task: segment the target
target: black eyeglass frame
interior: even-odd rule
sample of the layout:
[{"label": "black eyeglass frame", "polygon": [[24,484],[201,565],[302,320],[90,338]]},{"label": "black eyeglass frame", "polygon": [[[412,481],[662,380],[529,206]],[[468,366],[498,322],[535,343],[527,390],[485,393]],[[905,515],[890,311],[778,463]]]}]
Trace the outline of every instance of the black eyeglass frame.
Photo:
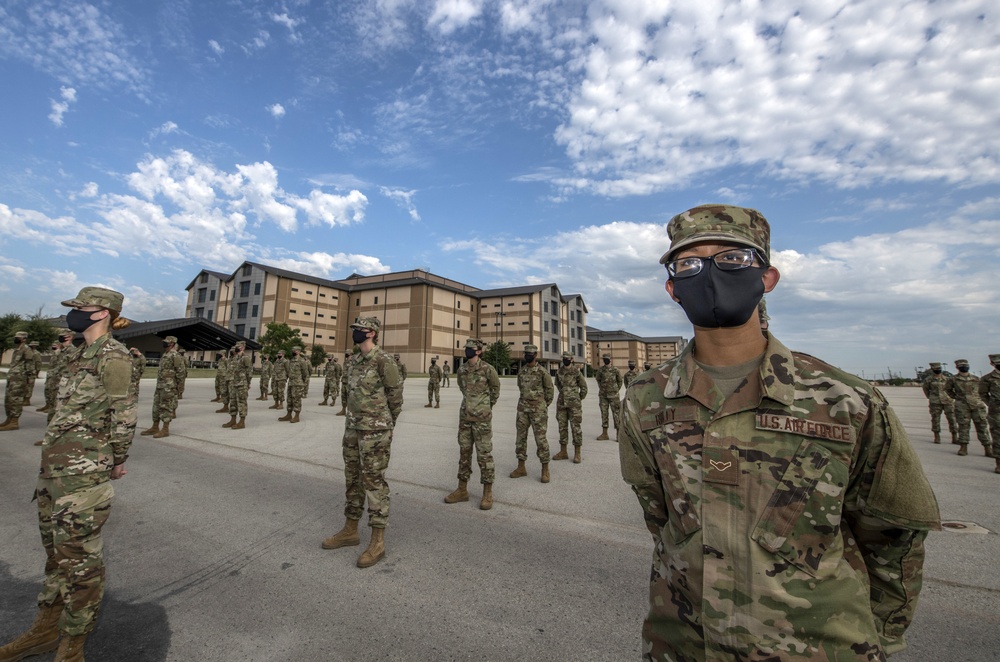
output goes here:
[{"label": "black eyeglass frame", "polygon": [[[760,251],[752,247],[733,247],[705,257],[695,256],[688,256],[668,261],[664,266],[672,279],[682,279],[695,276],[702,272],[707,262],[712,261],[721,271],[738,271],[754,266],[754,259],[759,261],[761,267],[766,268],[770,265]],[[721,263],[716,259],[720,256],[738,251],[750,252],[751,258],[749,264],[734,265],[730,263]],[[679,260],[693,260],[699,260],[700,266],[696,269],[691,269],[678,273],[673,267]]]}]

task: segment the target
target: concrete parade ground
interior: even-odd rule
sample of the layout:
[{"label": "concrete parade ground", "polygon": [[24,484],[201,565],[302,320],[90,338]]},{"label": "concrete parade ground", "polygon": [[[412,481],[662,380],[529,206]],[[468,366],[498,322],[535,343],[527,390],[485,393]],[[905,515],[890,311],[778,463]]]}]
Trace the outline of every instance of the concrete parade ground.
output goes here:
[{"label": "concrete parade ground", "polygon": [[[653,545],[634,495],[620,477],[617,443],[594,440],[601,430],[595,381],[585,402],[583,463],[552,462],[552,482],[543,485],[529,432],[529,476],[513,480],[517,382],[505,377],[494,414],[495,504],[491,511],[479,511],[479,472],[475,463],[468,503],[445,505],[442,498],[457,485],[459,388],[443,388],[441,409],[425,409],[427,379],[415,376],[406,381],[404,407],[395,432],[388,475],[392,498],[384,561],[369,569],[354,566],[369,537],[362,520],[362,546],[326,551],[319,544],[343,525],[342,417],[335,416],[341,407],[322,407],[322,378],[313,378],[298,425],[276,420],[282,413],[259,400],[256,378],[251,388],[246,430],[222,429],[229,416],[215,413],[213,379],[189,379],[168,439],[136,436],[104,533],[107,587],[101,618],[87,645],[88,661],[509,660],[638,660]],[[995,661],[1000,653],[1000,507],[1000,477],[975,440],[966,458],[955,455],[958,446],[932,444],[926,402],[919,388],[886,388],[885,392],[907,429],[937,494],[943,519],[960,523],[929,537],[923,592],[907,650],[891,658],[896,661]],[[43,375],[16,431],[0,434],[0,644],[10,640],[34,620],[44,561],[32,497],[45,418],[41,412]],[[149,427],[154,380],[141,381],[139,430]],[[559,449],[554,406],[550,408],[548,438],[553,454]]]}]

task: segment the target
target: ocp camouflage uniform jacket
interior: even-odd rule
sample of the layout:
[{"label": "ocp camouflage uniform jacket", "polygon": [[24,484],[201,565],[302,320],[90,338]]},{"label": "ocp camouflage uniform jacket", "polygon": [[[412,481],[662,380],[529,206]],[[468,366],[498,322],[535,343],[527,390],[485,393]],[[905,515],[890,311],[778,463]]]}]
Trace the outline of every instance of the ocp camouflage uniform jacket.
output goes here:
[{"label": "ocp camouflage uniform jacket", "polygon": [[624,374],[623,379],[623,383],[626,388],[640,373],[637,368],[631,368]]},{"label": "ocp camouflage uniform jacket", "polygon": [[42,478],[109,472],[114,465],[125,461],[133,438],[137,415],[137,392],[132,383],[132,363],[127,349],[108,333],[100,337],[93,344],[70,349],[65,373],[60,384],[57,408],[46,430],[40,472]]},{"label": "ocp camouflage uniform jacket", "polygon": [[48,381],[50,377],[55,380],[59,380],[66,368],[70,356],[73,352],[75,348],[72,344],[54,351],[49,364],[46,381]]},{"label": "ocp camouflage uniform jacket", "polygon": [[432,364],[428,370],[429,381],[431,384],[440,383],[443,377],[443,372],[441,367],[436,365],[437,364]]},{"label": "ocp camouflage uniform jacket", "polygon": [[28,363],[28,373],[32,378],[37,378],[43,366],[42,357],[41,353],[37,350],[32,349],[31,352],[32,355]]},{"label": "ocp camouflage uniform jacket", "polygon": [[366,354],[359,353],[353,354],[347,362],[345,373],[348,385],[348,397],[346,405],[346,428],[361,430],[389,430],[393,428],[403,404],[402,382],[399,376],[397,364],[393,358],[376,345]]},{"label": "ocp camouflage uniform jacket", "polygon": [[878,660],[905,647],[903,633],[911,622],[921,584],[925,536],[940,527],[937,502],[899,420],[880,394],[864,382],[810,356],[791,352],[771,335],[761,366],[725,401],[711,379],[694,364],[692,342],[678,358],[645,373],[627,389],[620,449],[623,476],[636,493],[655,544],[648,615],[643,630],[645,659],[697,661],[764,660]]},{"label": "ocp camouflage uniform jacket", "polygon": [[986,404],[991,412],[995,412],[1000,411],[1000,369],[995,369],[981,379],[978,386],[979,395]]},{"label": "ocp camouflage uniform jacket", "polygon": [[397,369],[399,373],[401,381],[405,381],[408,375],[407,370],[405,364],[401,360],[397,361],[393,360],[397,363]]},{"label": "ocp camouflage uniform jacket", "polygon": [[500,384],[498,374],[493,366],[480,358],[474,365],[468,361],[458,369],[456,377],[458,385],[463,395],[463,399],[460,409],[460,421],[479,422],[492,421],[492,409],[498,400],[500,392]]},{"label": "ocp camouflage uniform jacket", "polygon": [[325,372],[325,384],[336,384],[342,377],[342,368],[339,363],[330,362],[327,365]]},{"label": "ocp camouflage uniform jacket", "polygon": [[308,384],[310,378],[311,366],[310,361],[300,355],[296,358],[291,359],[288,363],[288,379],[291,384],[296,385],[303,385]]},{"label": "ocp camouflage uniform jacket", "polygon": [[253,373],[252,361],[248,355],[244,352],[243,354],[238,354],[231,358],[228,365],[228,372],[229,378],[235,385],[242,386],[249,386]]},{"label": "ocp camouflage uniform jacket", "polygon": [[273,367],[272,378],[277,381],[287,381],[289,374],[289,360],[283,357],[274,361]]},{"label": "ocp camouflage uniform jacket", "polygon": [[958,373],[948,379],[946,387],[947,393],[957,402],[966,404],[971,408],[978,408],[982,403],[979,393],[979,378],[974,375],[967,373]]},{"label": "ocp camouflage uniform jacket", "polygon": [[517,405],[517,411],[539,410],[549,407],[554,397],[554,389],[552,380],[547,369],[538,364],[531,366],[523,366],[518,373],[517,380],[520,395]]},{"label": "ocp camouflage uniform jacket", "polygon": [[12,377],[25,377],[30,373],[29,364],[31,351],[25,342],[15,347],[12,354],[7,373],[8,381]]},{"label": "ocp camouflage uniform jacket", "polygon": [[595,378],[599,387],[599,395],[606,397],[617,397],[623,383],[622,375],[614,365],[603,365],[595,371]]},{"label": "ocp camouflage uniform jacket", "polygon": [[948,378],[943,375],[936,375],[932,373],[922,383],[922,389],[929,402],[934,404],[949,405],[953,404],[953,398],[949,396],[946,389],[948,381]]},{"label": "ocp camouflage uniform jacket", "polygon": [[183,360],[180,355],[176,350],[170,350],[160,358],[157,374],[157,388],[167,388],[172,390],[176,390],[183,367]]},{"label": "ocp camouflage uniform jacket", "polygon": [[581,370],[576,365],[560,366],[556,374],[555,383],[559,390],[557,402],[557,408],[563,408],[575,406],[579,406],[582,400],[586,397],[588,390],[586,380]]},{"label": "ocp camouflage uniform jacket", "polygon": [[270,380],[272,376],[273,372],[273,363],[269,360],[264,359],[261,364],[261,373],[260,378],[262,383],[266,385]]},{"label": "ocp camouflage uniform jacket", "polygon": [[[144,372],[146,360],[144,356],[136,357],[129,356],[132,363],[132,369],[131,380],[134,386],[138,388],[139,383]],[[64,354],[66,350],[62,350],[59,354]]]}]

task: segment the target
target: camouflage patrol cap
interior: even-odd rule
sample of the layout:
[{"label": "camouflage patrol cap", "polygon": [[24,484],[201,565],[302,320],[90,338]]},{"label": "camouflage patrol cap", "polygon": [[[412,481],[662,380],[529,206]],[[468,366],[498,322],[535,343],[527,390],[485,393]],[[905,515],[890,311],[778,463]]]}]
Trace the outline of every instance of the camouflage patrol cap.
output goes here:
[{"label": "camouflage patrol cap", "polygon": [[523,351],[526,353],[537,353],[538,351],[538,347],[533,344],[529,344],[524,346]]},{"label": "camouflage patrol cap", "polygon": [[178,351],[180,354],[184,354],[186,353],[186,349],[184,347],[180,347],[179,346]]},{"label": "camouflage patrol cap", "polygon": [[[246,342],[244,341],[238,341],[234,346],[234,348],[241,349],[246,347]],[[183,352],[183,348],[181,351]]]},{"label": "camouflage patrol cap", "polygon": [[995,365],[999,363],[1000,363],[1000,354],[990,354],[989,357],[990,363]]},{"label": "camouflage patrol cap", "polygon": [[572,359],[574,358],[572,354],[570,352],[566,351],[561,354],[562,358],[568,358]]},{"label": "camouflage patrol cap", "polygon": [[97,306],[120,313],[122,308],[124,298],[122,294],[113,290],[99,287],[83,287],[76,297],[69,300],[63,301],[61,305],[72,308],[78,308],[88,306]]},{"label": "camouflage patrol cap", "polygon": [[351,324],[351,328],[365,329],[379,332],[381,323],[377,317],[364,317],[358,319],[355,323]]},{"label": "camouflage patrol cap", "polygon": [[176,344],[177,342],[177,337],[175,336],[169,335],[169,336],[164,337],[163,342],[169,344]]},{"label": "camouflage patrol cap", "polygon": [[400,358],[400,354],[398,353],[394,353],[393,356],[394,359],[399,360]]},{"label": "camouflage patrol cap", "polygon": [[470,338],[466,340],[465,348],[469,348],[473,349],[480,350],[484,349],[485,344],[482,340]]},{"label": "camouflage patrol cap", "polygon": [[760,322],[765,322],[771,319],[767,313],[766,302],[764,298],[762,298],[758,305],[758,314]]},{"label": "camouflage patrol cap", "polygon": [[75,336],[75,332],[68,328],[61,328],[58,332],[58,337]]},{"label": "camouflage patrol cap", "polygon": [[30,347],[37,347],[39,343],[36,341],[32,341],[28,343],[29,348]]},{"label": "camouflage patrol cap", "polygon": [[637,363],[634,359],[629,359],[627,362],[628,366],[630,367],[634,367]]},{"label": "camouflage patrol cap", "polygon": [[602,359],[611,359],[612,357],[610,353],[606,353],[602,354]]},{"label": "camouflage patrol cap", "polygon": [[959,359],[955,361],[955,366],[958,367],[968,366],[970,365],[968,360],[966,359]]},{"label": "camouflage patrol cap", "polygon": [[14,334],[15,339],[16,338],[21,338],[25,339],[28,337],[28,333],[24,331],[19,331]]},{"label": "camouflage patrol cap", "polygon": [[721,204],[710,204],[698,206],[675,216],[668,222],[667,233],[671,243],[669,249],[660,259],[660,264],[666,264],[676,252],[685,247],[703,241],[717,241],[734,242],[755,248],[769,261],[769,240],[770,230],[768,222],[761,213],[753,209]]},{"label": "camouflage patrol cap", "polygon": [[930,369],[938,369],[942,368],[942,363],[938,362],[930,362],[929,365]]}]

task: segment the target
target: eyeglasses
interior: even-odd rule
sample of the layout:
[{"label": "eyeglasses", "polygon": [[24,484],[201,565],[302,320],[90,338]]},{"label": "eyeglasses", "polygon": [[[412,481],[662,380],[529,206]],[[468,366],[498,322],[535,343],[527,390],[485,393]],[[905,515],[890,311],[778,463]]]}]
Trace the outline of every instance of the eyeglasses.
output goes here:
[{"label": "eyeglasses", "polygon": [[767,264],[761,255],[753,248],[736,248],[723,251],[707,257],[688,256],[670,261],[666,264],[666,268],[671,277],[680,279],[694,276],[700,273],[707,262],[712,261],[716,267],[723,271],[737,271],[753,266],[755,262],[759,260],[759,264]]}]

